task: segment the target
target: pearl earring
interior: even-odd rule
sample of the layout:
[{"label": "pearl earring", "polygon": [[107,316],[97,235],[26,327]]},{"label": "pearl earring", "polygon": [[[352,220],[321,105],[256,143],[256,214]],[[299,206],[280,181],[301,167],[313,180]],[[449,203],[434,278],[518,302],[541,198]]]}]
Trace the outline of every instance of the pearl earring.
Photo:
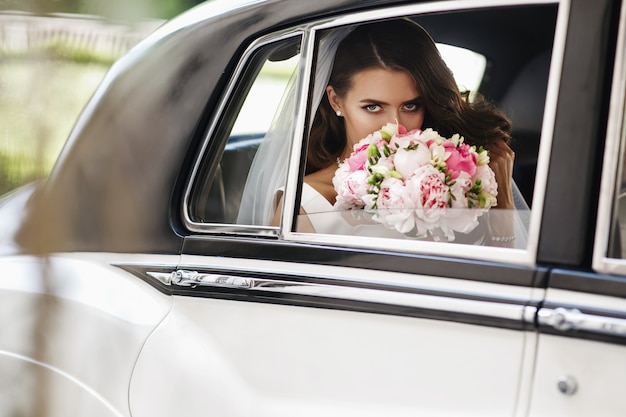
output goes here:
[{"label": "pearl earring", "polygon": [[341,117],[343,116],[341,110],[337,110],[336,113],[337,117]]}]

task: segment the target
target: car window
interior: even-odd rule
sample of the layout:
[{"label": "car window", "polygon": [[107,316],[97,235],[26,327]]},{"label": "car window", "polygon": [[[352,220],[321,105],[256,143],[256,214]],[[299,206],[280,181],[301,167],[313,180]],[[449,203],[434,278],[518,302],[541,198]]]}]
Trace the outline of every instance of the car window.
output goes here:
[{"label": "car window", "polygon": [[[539,149],[558,6],[554,5],[495,8],[430,15],[397,16],[419,24],[433,39],[461,91],[472,101],[475,94],[481,95],[512,121],[510,146],[516,155],[511,184],[512,203],[503,208],[496,208],[497,190],[495,169],[488,159],[497,157],[496,151],[484,152],[489,147],[465,138],[466,132],[447,130],[441,125],[423,125],[408,141],[402,125],[391,118],[368,134],[363,130],[353,141],[352,154],[342,153],[336,161],[324,160],[328,168],[310,160],[315,153],[315,117],[324,118],[319,109],[327,98],[331,109],[330,116],[342,121],[348,135],[348,129],[360,130],[349,123],[346,113],[330,105],[330,98],[310,97],[310,131],[306,165],[301,167],[302,175],[298,214],[292,229],[301,240],[311,233],[315,242],[326,240],[365,246],[368,237],[524,249],[528,247],[535,178],[539,155]],[[424,160],[432,165],[428,171],[437,175],[423,175],[418,181],[415,168],[407,170],[405,161],[417,143],[428,148],[434,140],[440,149],[454,147],[456,153],[461,147],[473,157],[472,180],[446,177],[449,171],[433,163],[434,152]],[[519,15],[533,16],[533,29],[524,29],[537,40],[531,47],[519,43],[523,31],[507,39],[497,39],[492,43],[472,41],[485,35],[491,25],[518,27]],[[323,67],[324,41],[335,36],[342,37],[341,32],[355,33],[362,24],[378,21],[368,20],[335,27],[325,27],[316,32],[318,51],[316,68]],[[321,180],[321,172],[325,169],[335,172]],[[372,111],[382,111],[378,103],[369,103]],[[312,80],[313,85],[321,79],[318,69]],[[481,29],[467,22],[482,22]],[[504,195],[507,188],[500,183],[500,189]],[[463,191],[456,191],[464,180]],[[376,161],[371,160],[374,149]],[[332,148],[323,150],[332,154]]]},{"label": "car window", "polygon": [[[190,224],[254,224],[254,204],[259,202],[253,191],[261,185],[251,183],[252,178],[266,184],[271,179],[255,177],[248,173],[256,167],[275,163],[258,153],[261,143],[270,144],[274,136],[288,133],[272,127],[278,124],[277,115],[293,119],[295,82],[299,60],[300,36],[293,36],[285,39],[262,44],[254,48],[245,55],[236,76],[233,80],[220,119],[206,141],[201,161],[194,176],[195,181],[188,198],[188,220]],[[286,166],[274,173],[273,183],[279,188],[283,185]]]}]

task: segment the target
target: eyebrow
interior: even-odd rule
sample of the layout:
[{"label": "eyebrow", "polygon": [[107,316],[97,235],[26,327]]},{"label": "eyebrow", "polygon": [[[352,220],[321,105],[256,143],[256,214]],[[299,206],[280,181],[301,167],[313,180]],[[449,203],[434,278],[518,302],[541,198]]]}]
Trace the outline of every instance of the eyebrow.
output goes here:
[{"label": "eyebrow", "polygon": [[[370,103],[375,103],[384,105],[388,105],[389,103],[380,100],[372,99],[363,99],[358,102],[363,104]],[[401,104],[405,104],[414,102],[422,100],[422,96],[418,96],[414,98],[403,102]]]}]

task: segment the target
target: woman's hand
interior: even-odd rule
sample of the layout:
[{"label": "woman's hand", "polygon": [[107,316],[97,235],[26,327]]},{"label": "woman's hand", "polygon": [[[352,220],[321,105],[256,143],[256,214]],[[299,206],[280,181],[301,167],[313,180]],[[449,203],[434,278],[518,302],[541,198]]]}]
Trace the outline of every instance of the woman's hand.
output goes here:
[{"label": "woman's hand", "polygon": [[[306,213],[301,207],[300,212],[297,221],[297,227],[295,231],[305,233],[315,233],[315,230]],[[271,226],[280,226],[282,213],[284,193],[281,192],[281,196],[271,223]]]},{"label": "woman's hand", "polygon": [[[498,186],[497,203],[495,208],[506,209],[515,209],[512,191],[512,177],[514,158],[514,152],[502,139],[490,145],[488,149],[490,153],[490,161],[489,166],[494,172]],[[515,232],[514,223],[514,214],[513,210],[494,210],[489,213],[489,231],[490,245],[504,247],[514,247]]]},{"label": "woman's hand", "polygon": [[514,202],[512,192],[512,178],[514,159],[514,152],[502,139],[488,146],[490,158],[489,166],[493,171],[498,185],[497,204],[495,208],[514,209]]}]

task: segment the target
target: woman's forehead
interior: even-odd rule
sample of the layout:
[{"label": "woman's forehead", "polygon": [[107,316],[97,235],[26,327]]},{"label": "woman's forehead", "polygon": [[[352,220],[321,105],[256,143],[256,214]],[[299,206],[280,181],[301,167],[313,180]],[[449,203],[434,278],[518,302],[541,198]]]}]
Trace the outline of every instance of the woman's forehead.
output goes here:
[{"label": "woman's forehead", "polygon": [[407,71],[391,69],[376,68],[361,70],[353,75],[348,93],[351,97],[361,99],[365,96],[372,96],[367,98],[376,98],[380,99],[385,97],[396,100],[404,98],[408,100],[414,99],[421,94],[413,78]]}]

